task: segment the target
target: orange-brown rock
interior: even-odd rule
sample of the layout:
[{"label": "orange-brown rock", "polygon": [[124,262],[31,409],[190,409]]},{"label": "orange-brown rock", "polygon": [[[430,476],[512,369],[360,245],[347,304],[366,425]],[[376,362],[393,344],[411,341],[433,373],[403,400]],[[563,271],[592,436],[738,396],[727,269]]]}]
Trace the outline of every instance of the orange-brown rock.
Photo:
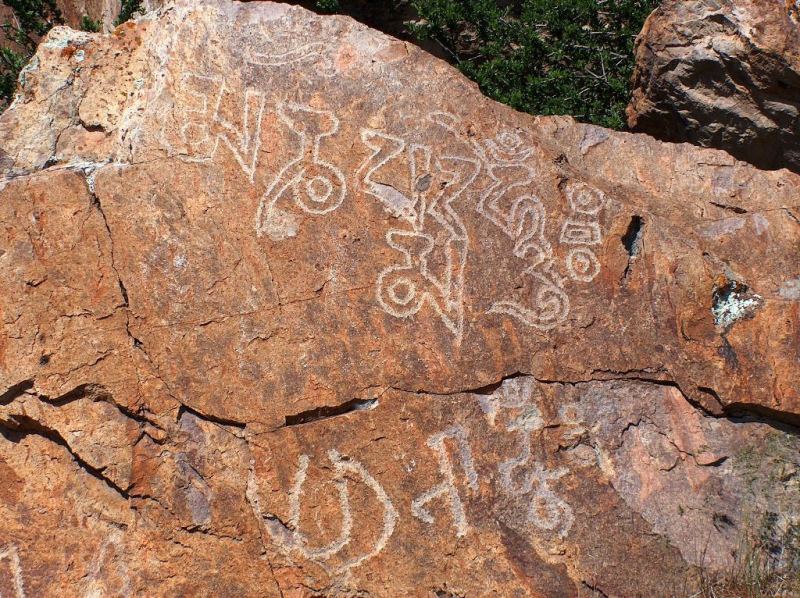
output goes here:
[{"label": "orange-brown rock", "polygon": [[404,596],[666,596],[696,587],[699,577],[726,573],[752,545],[781,567],[791,565],[789,546],[800,521],[798,334],[800,295],[798,176],[760,172],[723,154],[578,124],[567,118],[534,118],[489,101],[449,65],[352,21],[273,3],[194,2],[170,6],[105,36],[54,29],[25,71],[20,96],[0,118],[0,323],[0,594],[51,596]]},{"label": "orange-brown rock", "polygon": [[687,142],[725,150],[737,158],[767,169],[787,168],[800,173],[800,100],[800,3],[794,0],[665,0],[650,16],[637,40],[632,102],[628,107],[628,123],[633,130],[650,134],[667,141]]}]

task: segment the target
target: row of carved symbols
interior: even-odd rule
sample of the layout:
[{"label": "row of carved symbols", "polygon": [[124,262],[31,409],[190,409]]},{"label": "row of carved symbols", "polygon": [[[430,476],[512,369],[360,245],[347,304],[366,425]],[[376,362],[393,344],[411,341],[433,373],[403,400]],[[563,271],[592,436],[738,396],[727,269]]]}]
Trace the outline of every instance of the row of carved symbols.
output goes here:
[{"label": "row of carved symbols", "polygon": [[514,300],[501,300],[492,304],[488,312],[508,315],[528,326],[548,331],[566,320],[570,310],[569,298],[562,287],[563,283],[561,277],[554,269],[552,246],[545,236],[546,213],[543,203],[532,190],[535,174],[527,162],[533,152],[516,131],[506,130],[499,133],[495,139],[483,143],[473,142],[476,152],[482,156],[491,182],[481,195],[476,207],[477,212],[504,231],[514,243],[513,254],[528,263],[524,273],[531,277],[532,287],[530,300],[524,303]]},{"label": "row of carved symbols", "polygon": [[332,112],[294,103],[279,103],[277,110],[280,121],[297,136],[298,148],[295,157],[282,169],[261,199],[256,216],[256,229],[258,237],[264,234],[277,241],[297,234],[297,222],[291,214],[281,208],[279,204],[291,201],[308,214],[321,215],[329,213],[341,206],[346,194],[346,182],[342,171],[321,156],[321,145],[324,139],[335,134],[339,128],[339,120]]},{"label": "row of carved symbols", "polygon": [[[337,538],[322,546],[314,546],[300,528],[301,504],[310,460],[308,455],[300,455],[297,470],[292,487],[289,492],[289,520],[284,523],[274,516],[262,511],[252,470],[248,486],[248,497],[258,517],[266,522],[267,531],[282,552],[289,554],[296,553],[334,573],[344,573],[368,560],[381,552],[393,534],[398,520],[398,513],[385,490],[360,462],[335,450],[328,450],[328,456],[334,471],[333,483],[337,490],[341,515],[341,527]],[[464,536],[469,529],[463,503],[457,488],[456,476],[447,450],[446,440],[450,439],[456,443],[460,462],[465,475],[467,486],[472,490],[478,490],[478,475],[474,467],[465,429],[461,426],[454,426],[431,436],[426,443],[437,456],[442,481],[412,501],[411,508],[413,515],[428,524],[434,524],[434,516],[425,508],[428,503],[438,499],[445,499],[449,503],[457,538]],[[373,541],[369,550],[351,558],[335,567],[328,566],[328,561],[340,553],[351,543],[354,527],[348,483],[360,482],[370,489],[383,509],[380,535]]]},{"label": "row of carved symbols", "polygon": [[[266,108],[266,99],[263,93],[250,88],[245,89],[242,99],[229,89],[224,78],[189,72],[183,74],[179,80],[182,102],[176,107],[177,131],[172,131],[167,125],[162,132],[162,139],[172,153],[189,162],[207,162],[215,159],[221,146],[227,147],[249,180],[254,182],[257,171],[262,134],[261,127]],[[291,213],[279,206],[289,200],[306,213],[317,215],[326,214],[341,206],[346,194],[346,180],[341,170],[322,157],[321,146],[324,139],[335,134],[339,128],[339,121],[332,112],[292,102],[279,102],[275,108],[280,122],[297,139],[297,154],[278,174],[261,199],[256,216],[256,232],[258,236],[267,235],[275,241],[296,235],[298,225]]]},{"label": "row of carved symbols", "polygon": [[[377,302],[385,312],[399,318],[407,318],[418,313],[424,305],[430,305],[459,343],[463,334],[464,306],[464,271],[468,255],[469,239],[465,225],[453,206],[479,174],[480,162],[469,157],[454,155],[434,155],[430,147],[422,144],[409,143],[402,138],[371,129],[362,129],[361,140],[371,150],[371,154],[357,171],[365,193],[375,197],[386,212],[405,223],[405,227],[389,229],[386,234],[387,244],[401,255],[401,259],[380,272],[376,281]],[[436,111],[429,116],[429,122],[446,130],[452,130],[454,116]]]},{"label": "row of carved symbols", "polygon": [[[250,181],[254,182],[261,143],[261,128],[266,105],[266,96],[262,91],[250,86],[245,87],[244,92],[230,89],[230,83],[222,76],[189,71],[181,74],[177,82],[180,101],[173,109],[177,120],[177,134],[170,132],[171,122],[165,122],[165,127],[162,131],[162,140],[172,153],[185,160],[199,162],[212,160],[216,155],[221,143],[228,147]],[[245,49],[244,62],[255,67],[276,68],[298,63],[311,61],[319,63],[319,70],[332,75],[332,63],[330,53],[324,51],[324,45],[320,42],[311,42],[282,52],[259,52],[249,47]]]},{"label": "row of carved symbols", "polygon": [[25,592],[21,564],[17,548],[13,545],[9,545],[4,547],[0,547],[0,563],[6,560],[8,561],[11,574],[11,581],[15,594],[13,598],[25,598]]},{"label": "row of carved symbols", "polygon": [[541,463],[535,461],[531,449],[531,434],[544,428],[545,424],[540,411],[533,400],[535,389],[535,381],[529,378],[514,378],[506,381],[493,396],[481,397],[479,401],[490,425],[495,426],[497,415],[501,409],[518,409],[522,412],[506,425],[506,430],[519,434],[520,450],[519,455],[504,462],[499,467],[501,488],[509,495],[530,497],[530,502],[527,519],[531,524],[546,531],[556,532],[562,538],[566,536],[574,521],[574,514],[569,504],[553,492],[547,482],[559,479],[568,473],[566,467],[548,471]]},{"label": "row of carved symbols", "polygon": [[573,245],[566,257],[566,267],[570,277],[576,281],[585,282],[590,282],[596,277],[600,270],[600,263],[590,246],[601,244],[602,236],[599,221],[599,214],[605,203],[604,193],[581,182],[568,182],[566,189],[566,193],[570,206],[571,214],[562,227],[560,240],[562,244]]},{"label": "row of carved symbols", "polygon": [[[301,506],[310,459],[308,455],[301,455],[293,484],[289,492],[289,520],[284,522],[274,515],[262,511],[258,498],[257,483],[251,466],[251,478],[248,483],[248,496],[259,520],[264,520],[267,531],[280,550],[286,554],[296,554],[313,561],[332,573],[344,573],[379,554],[385,547],[395,531],[399,516],[387,492],[359,461],[329,449],[328,458],[333,466],[333,484],[337,490],[341,521],[338,536],[326,544],[315,546],[301,530]],[[565,538],[573,523],[573,509],[549,487],[549,482],[559,479],[568,473],[566,469],[549,470],[533,459],[530,444],[530,433],[544,426],[538,408],[528,401],[526,411],[507,426],[507,431],[516,432],[520,435],[520,454],[502,463],[499,467],[501,492],[530,501],[526,520],[535,527]],[[467,491],[476,492],[480,486],[468,437],[469,431],[461,425],[454,425],[429,437],[426,444],[436,455],[440,477],[439,483],[411,500],[411,513],[427,525],[437,523],[428,506],[434,501],[443,501],[448,505],[456,537],[463,537],[470,531],[465,506],[459,490],[461,471]],[[382,508],[381,530],[367,550],[335,566],[329,564],[332,558],[343,552],[352,542],[355,527],[348,484],[358,483],[366,485]],[[492,405],[484,404],[488,411],[519,405],[501,400]],[[526,386],[518,390],[506,390],[517,400],[526,393],[530,396],[532,387]],[[453,463],[448,450],[448,442],[454,446],[458,467]]]}]

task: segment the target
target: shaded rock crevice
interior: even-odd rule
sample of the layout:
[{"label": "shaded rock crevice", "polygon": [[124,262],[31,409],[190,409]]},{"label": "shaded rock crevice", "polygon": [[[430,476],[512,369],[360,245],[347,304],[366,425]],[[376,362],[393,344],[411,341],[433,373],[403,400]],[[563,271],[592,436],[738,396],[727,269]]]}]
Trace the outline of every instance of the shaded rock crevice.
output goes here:
[{"label": "shaded rock crevice", "polygon": [[104,470],[92,466],[73,450],[71,446],[57,430],[45,426],[35,419],[22,414],[13,414],[9,418],[0,420],[0,433],[9,441],[16,444],[27,435],[35,435],[51,442],[63,448],[70,456],[73,462],[82,470],[92,477],[100,481],[125,501],[131,501],[129,490],[121,487],[111,479],[104,474]]}]

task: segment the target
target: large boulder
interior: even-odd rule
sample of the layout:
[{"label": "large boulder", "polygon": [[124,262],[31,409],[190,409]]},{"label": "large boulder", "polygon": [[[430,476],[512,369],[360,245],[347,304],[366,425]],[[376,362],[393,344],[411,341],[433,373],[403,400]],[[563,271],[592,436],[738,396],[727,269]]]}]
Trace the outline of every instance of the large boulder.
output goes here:
[{"label": "large boulder", "polygon": [[637,40],[632,102],[628,107],[628,123],[633,130],[647,133],[665,141],[688,142],[725,150],[737,158],[767,169],[788,168],[800,173],[800,6],[797,2],[780,0],[665,0],[650,16]]},{"label": "large boulder", "polygon": [[725,154],[582,125],[567,118],[534,118],[488,100],[448,64],[344,17],[322,17],[286,4],[207,1],[173,5],[103,36],[53,29],[25,71],[19,97],[0,119],[0,472],[0,592],[5,596],[364,595],[659,596],[668,588],[692,588],[757,553],[777,568],[791,566],[800,510],[798,347],[800,300],[798,177],[784,172],[759,172]]}]

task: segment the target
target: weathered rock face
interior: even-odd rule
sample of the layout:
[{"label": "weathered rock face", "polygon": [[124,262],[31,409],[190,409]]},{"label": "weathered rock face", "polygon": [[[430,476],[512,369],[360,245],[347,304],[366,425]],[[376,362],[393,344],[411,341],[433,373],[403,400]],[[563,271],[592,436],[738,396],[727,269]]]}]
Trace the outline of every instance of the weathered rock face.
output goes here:
[{"label": "weathered rock face", "polygon": [[54,29],[25,73],[21,95],[0,120],[3,180],[0,208],[0,470],[0,593],[12,595],[440,595],[663,595],[664,588],[693,588],[700,570],[725,572],[755,539],[786,547],[800,519],[798,422],[799,178],[785,172],[761,173],[723,154],[575,124],[567,118],[531,118],[485,99],[452,68],[412,47],[342,18],[326,18],[276,3],[175,5],[105,37]]},{"label": "weathered rock face", "polygon": [[666,0],[650,16],[637,40],[633,98],[628,108],[628,120],[632,130],[645,132],[667,141],[687,141],[707,147],[724,149],[736,157],[767,169],[788,168],[800,173],[800,4],[789,0]]}]

